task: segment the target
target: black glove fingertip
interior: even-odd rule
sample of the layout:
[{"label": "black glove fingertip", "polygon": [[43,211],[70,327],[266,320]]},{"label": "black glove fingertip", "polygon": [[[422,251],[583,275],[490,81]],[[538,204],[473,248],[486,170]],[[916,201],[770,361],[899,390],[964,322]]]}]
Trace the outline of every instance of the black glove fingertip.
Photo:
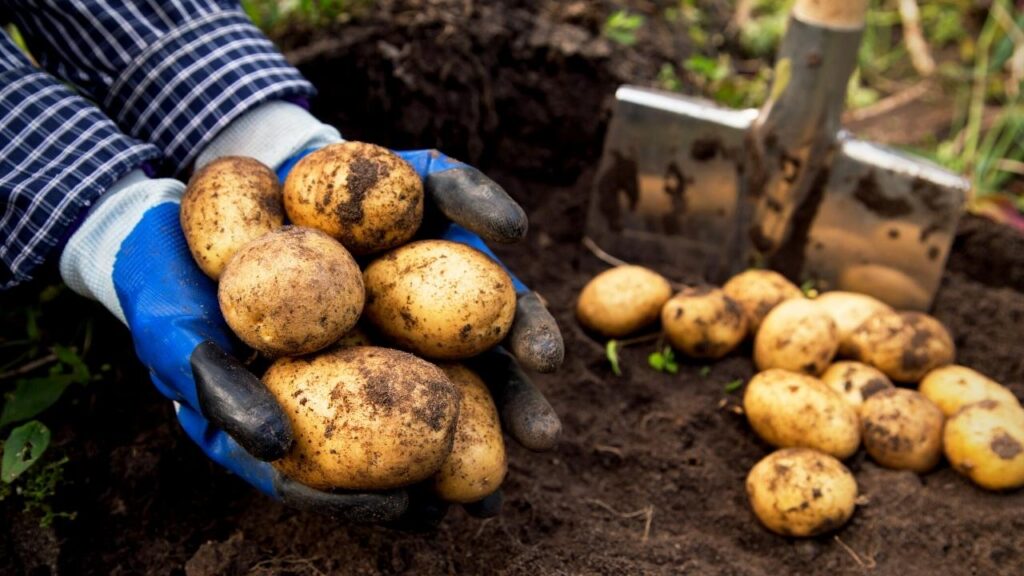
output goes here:
[{"label": "black glove fingertip", "polygon": [[190,358],[200,409],[204,417],[217,427],[225,431],[248,452],[260,460],[271,461],[281,458],[292,445],[293,435],[290,423],[273,396],[256,376],[251,373],[236,359],[227,353],[216,343],[208,340],[201,343],[195,348]]},{"label": "black glove fingertip", "polygon": [[503,506],[504,499],[502,490],[499,489],[490,495],[476,502],[465,504],[464,507],[467,513],[474,517],[482,519],[491,518],[500,514]]},{"label": "black glove fingertip", "polygon": [[564,360],[564,342],[556,321],[547,309],[538,294],[533,291],[518,296],[517,301],[515,318],[509,334],[509,345],[513,354],[528,369],[542,373],[549,373],[557,370]]},{"label": "black glove fingertip", "polygon": [[336,520],[347,523],[372,524],[380,524],[394,522],[400,519],[408,510],[410,502],[408,493],[403,490],[376,493],[333,493],[320,491],[278,474],[274,481],[274,486],[283,503],[292,508],[326,514]]},{"label": "black glove fingertip", "polygon": [[518,364],[513,356],[501,348],[495,348],[472,360],[473,367],[480,373],[491,388],[492,395],[499,410],[503,428],[525,448],[538,452],[549,451],[556,446],[561,434],[562,426],[559,417],[550,404]]},{"label": "black glove fingertip", "polygon": [[434,203],[447,218],[482,237],[485,241],[501,243],[512,243],[520,241],[527,235],[528,220],[524,211],[499,185],[475,168],[468,166],[461,166],[429,174],[425,181],[425,190]]}]

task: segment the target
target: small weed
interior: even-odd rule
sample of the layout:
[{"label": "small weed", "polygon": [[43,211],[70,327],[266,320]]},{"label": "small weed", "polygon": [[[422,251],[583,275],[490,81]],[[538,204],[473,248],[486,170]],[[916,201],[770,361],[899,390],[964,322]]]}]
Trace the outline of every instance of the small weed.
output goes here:
[{"label": "small weed", "polygon": [[743,379],[735,379],[725,384],[724,389],[725,393],[730,394],[737,391],[743,387],[744,383]]},{"label": "small weed", "polygon": [[617,376],[622,376],[619,360],[619,342],[616,340],[609,340],[606,345],[606,357],[610,364],[613,372]]},{"label": "small weed", "polygon": [[668,346],[664,346],[658,351],[651,353],[648,358],[649,367],[659,372],[666,372],[670,374],[678,374],[679,367],[672,348]]},{"label": "small weed", "polygon": [[612,41],[624,46],[633,46],[637,41],[637,33],[644,24],[645,20],[644,15],[634,14],[626,10],[616,10],[606,20],[603,27],[603,35]]}]

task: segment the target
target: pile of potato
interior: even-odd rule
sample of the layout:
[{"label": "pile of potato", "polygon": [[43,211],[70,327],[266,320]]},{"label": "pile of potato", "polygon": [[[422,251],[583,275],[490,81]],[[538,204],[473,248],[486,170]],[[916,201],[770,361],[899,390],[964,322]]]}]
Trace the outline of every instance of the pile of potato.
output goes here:
[{"label": "pile of potato", "polygon": [[310,153],[293,168],[283,186],[271,169],[251,158],[225,157],[206,165],[191,178],[181,204],[181,223],[188,246],[199,267],[218,283],[218,299],[225,321],[240,340],[274,361],[261,379],[289,416],[296,441],[290,451],[273,465],[293,479],[318,489],[384,490],[432,479],[438,495],[453,502],[474,502],[498,489],[508,468],[496,406],[480,377],[456,361],[476,356],[500,342],[511,329],[517,299],[509,274],[487,255],[461,244],[440,240],[411,241],[422,223],[424,204],[423,184],[410,165],[386,149],[365,143],[344,142]]},{"label": "pile of potato", "polygon": [[832,291],[811,299],[779,273],[751,269],[732,278],[722,287],[684,288],[672,297],[670,282],[653,272],[636,266],[621,266],[598,275],[581,291],[576,314],[585,328],[615,339],[652,325],[660,315],[664,337],[683,354],[695,358],[719,358],[729,353],[748,336],[753,337],[753,360],[759,371],[746,385],[742,407],[755,434],[778,450],[757,463],[747,478],[747,492],[756,515],[771,531],[788,536],[812,536],[836,529],[852,517],[857,497],[857,481],[841,461],[854,455],[862,444],[870,457],[884,467],[924,473],[936,467],[944,453],[951,466],[983,488],[1001,490],[1024,486],[1024,409],[1011,391],[970,368],[955,365],[955,345],[947,329],[935,318],[919,312],[898,311],[866,294]]}]

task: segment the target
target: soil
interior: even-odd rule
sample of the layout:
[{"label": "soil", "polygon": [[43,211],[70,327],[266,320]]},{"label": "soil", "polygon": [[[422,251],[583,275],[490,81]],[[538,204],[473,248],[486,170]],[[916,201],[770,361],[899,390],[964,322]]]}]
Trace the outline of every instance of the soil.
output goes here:
[{"label": "soil", "polygon": [[[410,534],[378,527],[345,527],[315,514],[294,512],[269,500],[206,460],[177,427],[170,404],[158,395],[133,359],[127,332],[94,305],[84,312],[97,317],[97,359],[112,359],[115,370],[105,383],[74,392],[56,420],[68,423],[54,434],[71,459],[56,507],[79,514],[41,535],[4,521],[0,573],[131,574],[708,574],[712,575],[769,574],[1024,574],[1024,491],[996,495],[976,488],[945,465],[924,476],[881,469],[859,454],[848,462],[866,499],[849,524],[834,534],[807,540],[781,538],[761,528],[748,508],[743,482],[750,467],[771,450],[754,436],[738,408],[741,392],[726,393],[726,384],[753,375],[749,347],[711,365],[684,363],[678,375],[657,374],[646,366],[651,343],[625,348],[622,377],[614,376],[604,358],[603,343],[583,332],[573,318],[574,298],[586,280],[605,266],[580,247],[585,200],[605,127],[608,98],[620,81],[650,82],[663,59],[686,53],[669,33],[646,38],[628,50],[598,37],[609,6],[594,3],[524,2],[481,3],[438,0],[380,2],[374,12],[336,31],[314,33],[292,29],[281,36],[289,55],[322,90],[314,111],[339,126],[345,135],[400,148],[438,146],[483,168],[526,207],[532,223],[526,245],[497,250],[509,266],[548,300],[566,340],[567,360],[559,373],[535,377],[564,422],[564,436],[556,451],[538,455],[511,444],[504,511],[498,518],[480,522],[455,508],[435,532]],[[993,376],[1024,398],[1024,241],[1011,229],[968,216],[963,223],[933,312],[954,333],[960,362]]]}]

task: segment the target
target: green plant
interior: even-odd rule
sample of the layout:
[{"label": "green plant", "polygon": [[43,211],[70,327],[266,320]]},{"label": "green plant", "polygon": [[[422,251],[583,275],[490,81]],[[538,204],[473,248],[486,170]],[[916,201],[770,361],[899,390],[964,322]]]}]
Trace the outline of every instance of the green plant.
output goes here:
[{"label": "green plant", "polygon": [[732,393],[742,388],[744,383],[743,379],[735,379],[726,384],[724,388],[725,393]]},{"label": "green plant", "polygon": [[609,340],[606,344],[606,357],[610,364],[613,372],[617,376],[622,376],[619,360],[619,342],[616,340]]},{"label": "green plant", "polygon": [[603,35],[614,42],[624,46],[633,46],[637,41],[637,32],[645,24],[645,19],[643,15],[632,13],[626,10],[616,10],[606,20],[603,27]]},{"label": "green plant", "polygon": [[679,369],[678,363],[675,358],[674,352],[670,346],[663,346],[649,355],[648,360],[649,366],[653,369],[659,372],[666,372],[672,374],[677,374]]},{"label": "green plant", "polygon": [[336,21],[344,21],[360,14],[373,5],[372,0],[242,0],[241,5],[248,16],[262,29],[271,29],[288,22],[297,22],[317,26]]}]

